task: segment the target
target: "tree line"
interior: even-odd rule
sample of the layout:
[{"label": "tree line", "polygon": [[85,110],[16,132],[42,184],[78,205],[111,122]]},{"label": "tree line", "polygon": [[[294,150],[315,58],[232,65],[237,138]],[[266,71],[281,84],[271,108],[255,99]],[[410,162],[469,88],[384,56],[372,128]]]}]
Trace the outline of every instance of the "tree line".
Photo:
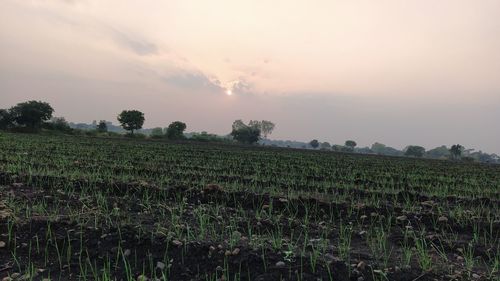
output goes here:
[{"label": "tree line", "polygon": [[[49,103],[40,101],[26,101],[18,104],[8,109],[0,109],[0,130],[8,130],[16,132],[38,132],[42,130],[61,132],[69,134],[101,135],[110,136],[121,136],[143,138],[147,136],[136,132],[142,129],[145,121],[145,116],[143,112],[136,110],[124,110],[118,114],[117,119],[123,129],[129,133],[124,135],[108,131],[108,127],[113,123],[103,120],[95,123],[91,130],[74,129],[63,117],[53,117],[54,110]],[[481,151],[476,152],[459,144],[454,144],[450,147],[442,146],[426,151],[424,147],[416,145],[410,145],[401,151],[377,142],[370,147],[358,148],[355,140],[346,140],[344,145],[332,145],[328,142],[321,142],[315,139],[306,144],[301,143],[300,148],[308,148],[341,152],[373,154],[422,158],[446,159],[492,163],[500,163],[500,157],[495,154],[488,154]],[[165,128],[158,127],[150,130],[149,137],[157,139],[206,141],[213,142],[236,142],[249,145],[259,143],[264,145],[292,147],[287,143],[292,143],[296,148],[300,142],[273,141],[266,138],[274,131],[275,124],[266,120],[250,120],[247,125],[241,120],[235,120],[232,125],[230,133],[226,136],[220,136],[206,132],[198,133],[185,133],[187,126],[184,122],[175,121]]]},{"label": "tree line", "polygon": [[[418,158],[445,159],[466,161],[471,162],[496,163],[500,163],[500,155],[485,153],[481,151],[474,151],[474,149],[467,149],[463,146],[459,144],[454,144],[449,147],[443,146],[428,150],[421,146],[415,145],[410,145],[401,150],[396,149],[377,142],[370,147],[357,148],[357,143],[352,140],[348,140],[342,145],[332,145],[328,142],[320,142],[316,139],[309,141],[308,146],[314,149],[318,149],[326,151],[346,152],[350,152],[366,154],[374,154],[392,156],[402,156]],[[306,149],[306,146],[301,147]]]},{"label": "tree line", "polygon": [[[83,130],[71,128],[70,124],[62,117],[53,117],[54,110],[49,103],[40,101],[29,101],[20,103],[8,109],[0,109],[0,130],[10,130],[16,132],[30,132],[35,133],[44,129],[46,130],[77,134],[82,132]],[[230,141],[231,139],[237,142],[245,144],[254,144],[259,141],[262,137],[267,138],[275,128],[275,124],[266,120],[259,121],[255,120],[251,120],[248,125],[239,119],[233,122],[231,133],[227,135],[232,138],[220,137],[214,134],[210,134],[206,132],[189,134],[191,140],[202,141]],[[142,138],[147,136],[135,133],[142,129],[145,121],[145,117],[144,113],[138,110],[124,110],[118,114],[117,119],[123,129],[129,133],[124,136]],[[175,121],[165,128],[158,127],[151,130],[150,137],[158,139],[163,138],[171,140],[187,140],[185,132],[187,125],[183,122],[179,121]],[[116,136],[116,133],[108,132],[108,127],[111,123],[105,120],[102,120],[95,124],[94,130],[85,130],[85,135],[100,134],[110,136]]]}]

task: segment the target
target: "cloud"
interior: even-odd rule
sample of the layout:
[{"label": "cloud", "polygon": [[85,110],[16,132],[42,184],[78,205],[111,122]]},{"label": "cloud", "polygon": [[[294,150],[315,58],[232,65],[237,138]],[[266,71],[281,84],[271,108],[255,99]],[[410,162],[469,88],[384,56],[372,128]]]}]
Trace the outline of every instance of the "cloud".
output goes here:
[{"label": "cloud", "polygon": [[74,0],[59,0],[69,6],[65,10],[63,6],[55,5],[55,7],[48,5],[38,5],[23,7],[32,12],[32,15],[41,18],[47,22],[53,24],[52,30],[61,30],[61,26],[69,26],[84,40],[92,40],[104,38],[111,41],[116,46],[132,52],[140,56],[155,55],[160,53],[160,49],[157,44],[146,38],[142,35],[118,24],[109,22],[104,19],[98,19],[92,16],[75,12],[75,8],[70,6],[82,4],[82,1]]},{"label": "cloud", "polygon": [[113,28],[109,29],[114,42],[119,46],[129,50],[140,56],[151,55],[155,55],[159,53],[159,49],[157,45],[136,35],[131,35],[133,34],[123,32]]},{"label": "cloud", "polygon": [[73,5],[79,3],[77,2],[81,2],[81,0],[61,0],[62,2],[68,4]]},{"label": "cloud", "polygon": [[[499,151],[500,137],[495,120],[499,119],[500,99],[498,77],[500,66],[499,39],[498,2],[469,5],[466,0],[444,2],[430,9],[420,0],[407,5],[365,2],[371,9],[359,10],[359,4],[340,4],[333,0],[313,8],[304,1],[302,5],[292,5],[285,10],[276,5],[262,7],[257,1],[219,5],[211,2],[173,1],[145,1],[51,0],[24,1],[20,0],[0,0],[0,104],[12,104],[29,99],[47,100],[55,105],[68,120],[81,121],[131,106],[136,106],[148,113],[148,123],[160,125],[166,120],[184,120],[202,130],[225,132],[233,119],[269,119],[278,123],[275,137],[307,140],[314,137],[340,143],[349,138],[354,138],[361,144],[371,144],[375,139],[398,148],[410,143],[418,143],[428,147],[457,142],[489,151]],[[96,112],[81,111],[82,105],[103,104]],[[228,88],[236,94],[231,98],[222,93]],[[256,25],[255,18],[256,10],[262,15]],[[165,113],[165,104],[176,103]]]},{"label": "cloud", "polygon": [[200,72],[193,72],[183,71],[183,72],[166,76],[164,79],[169,85],[186,90],[195,91],[207,91],[211,93],[219,93],[224,91],[224,88],[220,86],[220,82],[216,79],[211,79],[204,74]]},{"label": "cloud", "polygon": [[251,83],[250,83],[243,78],[238,79],[240,80],[233,81],[233,83],[231,87],[231,89],[234,93],[241,94],[247,94],[251,93],[252,87]]}]

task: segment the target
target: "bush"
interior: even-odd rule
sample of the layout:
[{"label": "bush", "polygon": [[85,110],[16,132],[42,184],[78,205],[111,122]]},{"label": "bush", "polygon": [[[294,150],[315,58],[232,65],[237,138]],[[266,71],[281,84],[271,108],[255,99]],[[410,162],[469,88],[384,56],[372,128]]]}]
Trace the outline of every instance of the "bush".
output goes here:
[{"label": "bush", "polygon": [[184,132],[186,128],[186,124],[177,120],[169,125],[166,131],[166,135],[168,139],[173,140],[178,140],[185,139]]},{"label": "bush", "polygon": [[146,139],[147,136],[145,134],[139,133],[128,133],[124,135],[124,136],[128,138],[141,139]]},{"label": "bush", "polygon": [[154,128],[153,128],[151,132],[150,137],[156,139],[162,138],[164,137],[164,133],[162,128],[158,127]]},{"label": "bush", "polygon": [[468,163],[471,163],[476,161],[473,157],[467,156],[466,157],[462,157],[461,160]]},{"label": "bush", "polygon": [[64,117],[54,117],[50,122],[42,124],[45,129],[63,132],[66,133],[71,133],[73,129],[69,126],[69,124],[65,119]]},{"label": "bush", "polygon": [[5,130],[11,128],[13,125],[13,118],[9,111],[4,109],[0,109],[0,130]]},{"label": "bush", "polygon": [[405,153],[404,155],[407,156],[419,157],[423,157],[425,153],[425,148],[420,146],[411,145],[406,148]]},{"label": "bush", "polygon": [[228,140],[224,138],[218,136],[214,134],[210,134],[206,132],[201,132],[203,133],[194,133],[189,140],[203,142],[227,142]]}]

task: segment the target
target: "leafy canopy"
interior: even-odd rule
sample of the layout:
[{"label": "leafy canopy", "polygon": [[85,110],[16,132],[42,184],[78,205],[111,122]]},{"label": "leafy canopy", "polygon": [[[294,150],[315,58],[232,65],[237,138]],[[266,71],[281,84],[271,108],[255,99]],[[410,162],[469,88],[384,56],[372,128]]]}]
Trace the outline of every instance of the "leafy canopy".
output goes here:
[{"label": "leafy canopy", "polygon": [[13,124],[12,116],[9,111],[4,109],[0,109],[0,129],[4,130],[10,128]]},{"label": "leafy canopy", "polygon": [[185,138],[184,134],[184,130],[187,128],[186,124],[180,121],[174,121],[176,122],[172,122],[168,127],[166,133],[168,139],[175,140],[183,139]]},{"label": "leafy canopy", "polygon": [[353,149],[357,146],[357,143],[355,141],[351,140],[347,140],[345,143],[345,146]]},{"label": "leafy canopy", "polygon": [[249,144],[253,144],[259,141],[261,133],[260,127],[258,121],[250,121],[249,125],[244,124],[242,120],[237,120],[233,122],[232,128],[232,132],[230,134],[235,140],[241,143]]},{"label": "leafy canopy", "polygon": [[44,122],[50,120],[54,111],[52,107],[48,103],[39,101],[28,101],[26,102],[20,103],[10,109],[9,112],[13,121],[19,125],[24,126],[33,130],[38,130]]},{"label": "leafy canopy", "polygon": [[143,125],[145,120],[144,115],[143,113],[137,110],[123,110],[119,115],[117,119],[125,130],[131,131],[132,135],[134,132],[134,130],[138,130],[142,128]]},{"label": "leafy canopy", "polygon": [[407,147],[405,152],[405,156],[423,157],[425,153],[425,148],[421,146],[411,145]]},{"label": "leafy canopy", "polygon": [[311,141],[309,142],[311,143],[309,143],[311,147],[315,148],[314,149],[318,147],[319,145],[319,141],[315,139]]}]

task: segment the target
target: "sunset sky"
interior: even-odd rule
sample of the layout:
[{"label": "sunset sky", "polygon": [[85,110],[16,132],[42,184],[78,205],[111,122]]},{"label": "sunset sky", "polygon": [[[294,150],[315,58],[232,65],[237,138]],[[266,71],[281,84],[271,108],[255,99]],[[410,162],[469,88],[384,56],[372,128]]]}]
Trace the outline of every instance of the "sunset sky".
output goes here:
[{"label": "sunset sky", "polygon": [[340,144],[347,139],[355,139],[361,147],[378,141],[400,149],[412,143],[428,148],[455,143],[493,153],[500,153],[500,0],[434,0],[298,1],[180,0],[0,0],[0,108],[7,108],[19,102],[33,99],[47,101],[56,109],[56,114],[76,123],[104,119],[117,123],[116,116],[122,109],[139,109],[146,114],[146,127],[166,126],[177,119],[186,122],[190,131],[206,131],[221,134],[229,133],[233,120],[265,119],[273,121],[278,126],[270,138],[308,141],[314,138]]}]

